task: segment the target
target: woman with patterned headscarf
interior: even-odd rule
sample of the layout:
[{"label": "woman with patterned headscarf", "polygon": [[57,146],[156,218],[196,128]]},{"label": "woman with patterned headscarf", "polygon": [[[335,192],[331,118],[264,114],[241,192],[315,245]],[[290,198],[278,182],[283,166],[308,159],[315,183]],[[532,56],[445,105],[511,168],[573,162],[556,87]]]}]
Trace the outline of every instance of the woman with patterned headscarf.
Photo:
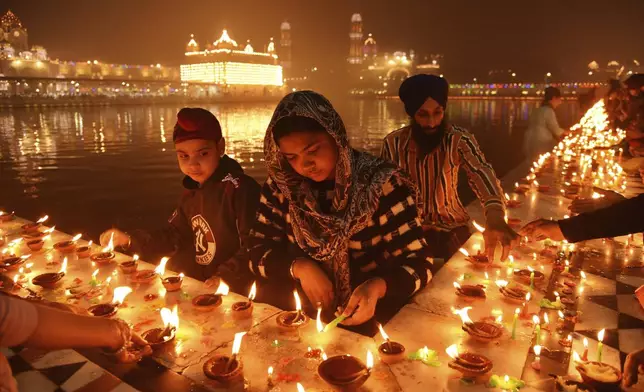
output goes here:
[{"label": "woman with patterned headscarf", "polygon": [[254,273],[285,288],[297,286],[306,294],[311,308],[322,307],[328,319],[336,310],[346,316],[345,325],[360,325],[374,318],[378,303],[403,303],[431,279],[432,259],[426,256],[427,249],[415,201],[416,188],[407,176],[392,164],[350,147],[344,124],[330,102],[321,95],[311,91],[303,91],[286,95],[278,105],[266,133],[264,149],[268,178],[262,190],[256,224],[251,232],[251,267]]}]

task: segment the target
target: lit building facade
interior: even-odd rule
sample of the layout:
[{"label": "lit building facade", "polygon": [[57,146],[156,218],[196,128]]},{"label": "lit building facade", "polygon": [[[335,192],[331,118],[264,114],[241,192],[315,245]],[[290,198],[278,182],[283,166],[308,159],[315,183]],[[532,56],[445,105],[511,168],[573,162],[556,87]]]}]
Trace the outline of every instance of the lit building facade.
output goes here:
[{"label": "lit building facade", "polygon": [[272,38],[264,52],[255,51],[249,41],[243,49],[230,36],[227,30],[223,30],[222,34],[217,40],[201,49],[193,36],[189,42],[185,56],[185,63],[180,66],[180,77],[183,82],[212,84],[211,92],[238,95],[271,95],[281,93],[283,84],[282,66],[279,61]]},{"label": "lit building facade", "polygon": [[362,64],[363,60],[363,26],[362,17],[359,13],[354,13],[351,18],[351,26],[349,35],[350,43],[348,63],[353,65]]}]

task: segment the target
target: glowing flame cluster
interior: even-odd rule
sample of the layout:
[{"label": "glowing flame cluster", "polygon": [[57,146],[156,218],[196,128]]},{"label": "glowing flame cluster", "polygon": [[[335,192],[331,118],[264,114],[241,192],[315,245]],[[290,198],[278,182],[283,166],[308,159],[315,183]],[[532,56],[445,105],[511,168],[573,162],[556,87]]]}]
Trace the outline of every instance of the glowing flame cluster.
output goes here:
[{"label": "glowing flame cluster", "polygon": [[179,323],[178,308],[176,304],[171,311],[169,308],[163,308],[160,310],[160,314],[163,321],[164,327],[173,327],[176,331],[179,327]]},{"label": "glowing flame cluster", "polygon": [[163,257],[160,262],[158,266],[154,269],[154,272],[158,274],[158,275],[162,277],[164,275],[166,267],[166,265],[169,259],[168,257]]},{"label": "glowing flame cluster", "polygon": [[453,315],[454,314],[458,314],[461,319],[464,325],[465,324],[473,324],[473,322],[469,316],[467,312],[473,308],[471,307],[464,307],[466,308],[458,309],[452,308]]},{"label": "glowing flame cluster", "polygon": [[121,286],[123,287],[118,287],[114,289],[113,296],[112,304],[116,305],[120,305],[124,303],[125,297],[133,291],[132,288],[125,286]]}]

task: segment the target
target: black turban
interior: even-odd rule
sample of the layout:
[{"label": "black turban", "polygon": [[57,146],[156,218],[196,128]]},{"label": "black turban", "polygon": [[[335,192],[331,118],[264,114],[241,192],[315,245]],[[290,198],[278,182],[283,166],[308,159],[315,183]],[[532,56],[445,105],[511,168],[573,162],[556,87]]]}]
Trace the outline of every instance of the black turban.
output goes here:
[{"label": "black turban", "polygon": [[402,84],[399,90],[399,96],[405,107],[406,112],[412,118],[428,98],[432,98],[445,109],[447,103],[449,86],[447,81],[444,78],[433,75],[423,74],[419,74],[406,79]]}]

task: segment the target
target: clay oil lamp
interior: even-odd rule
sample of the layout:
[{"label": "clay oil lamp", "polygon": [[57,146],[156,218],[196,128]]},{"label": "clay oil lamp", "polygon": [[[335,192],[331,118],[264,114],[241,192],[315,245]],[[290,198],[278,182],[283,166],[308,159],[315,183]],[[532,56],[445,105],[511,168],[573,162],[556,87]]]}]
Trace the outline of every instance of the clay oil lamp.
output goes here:
[{"label": "clay oil lamp", "polygon": [[508,218],[507,221],[506,221],[509,226],[514,229],[518,229],[522,227],[522,223],[521,219],[517,218]]},{"label": "clay oil lamp", "polygon": [[572,339],[572,334],[571,336],[570,334],[566,336],[568,337],[562,338],[558,341],[559,345],[560,345],[567,348],[572,347],[573,340]]},{"label": "clay oil lamp", "polygon": [[117,313],[118,306],[122,305],[126,296],[132,292],[132,288],[125,286],[114,288],[113,298],[111,303],[97,304],[89,307],[88,310],[93,316],[98,317],[111,317]]},{"label": "clay oil lamp", "polygon": [[379,331],[385,342],[378,347],[378,351],[380,358],[383,363],[390,364],[396,363],[401,361],[405,359],[405,347],[400,343],[391,341],[386,333],[383,328],[381,324],[378,324]]},{"label": "clay oil lamp", "polygon": [[453,282],[454,288],[455,286],[457,296],[458,296],[469,302],[477,300],[485,300],[486,298],[485,285],[461,285],[457,282]]},{"label": "clay oil lamp", "polygon": [[136,272],[138,265],[139,255],[135,254],[132,259],[121,263],[119,265],[120,268],[124,274],[130,274]]},{"label": "clay oil lamp", "polygon": [[65,257],[61,267],[60,271],[56,273],[44,273],[37,276],[32,279],[32,284],[51,289],[56,287],[56,286],[62,279],[65,275],[67,267],[68,262],[67,257]]},{"label": "clay oil lamp", "polygon": [[111,263],[115,257],[113,241],[114,233],[112,233],[108,245],[104,248],[99,253],[95,253],[90,255],[90,260],[100,265],[105,265]]},{"label": "clay oil lamp", "polygon": [[528,266],[528,268],[526,269],[515,270],[513,273],[514,279],[524,284],[529,285],[533,287],[537,284],[542,284],[545,280],[545,274],[539,271],[537,271]]},{"label": "clay oil lamp", "polygon": [[34,239],[26,241],[26,243],[29,249],[33,252],[37,252],[41,250],[44,246],[45,242],[48,238],[50,236],[45,236],[42,238]]},{"label": "clay oil lamp", "polygon": [[24,232],[22,233],[22,237],[27,241],[38,240],[42,240],[44,241],[46,236],[50,235],[55,230],[55,226],[51,227],[42,231],[38,230],[28,232]]},{"label": "clay oil lamp", "polygon": [[461,373],[464,379],[471,380],[488,373],[493,367],[493,362],[485,356],[478,354],[466,352],[464,353],[459,353],[456,343],[446,349],[447,354],[452,358],[452,361],[447,364],[452,369],[456,370]]},{"label": "clay oil lamp", "polygon": [[241,361],[238,357],[242,339],[246,332],[240,332],[235,334],[232,350],[232,355],[230,356],[223,354],[216,354],[205,362],[203,367],[203,371],[206,376],[217,384],[217,387],[226,388],[231,388],[237,385],[244,383],[243,365]]},{"label": "clay oil lamp", "polygon": [[505,300],[511,303],[517,304],[521,304],[525,301],[526,296],[529,292],[521,287],[515,286],[509,286],[508,282],[503,280],[498,280],[494,283],[496,283],[502,295]]},{"label": "clay oil lamp", "polygon": [[541,184],[538,183],[535,179],[534,184],[537,188],[538,192],[545,193],[549,192],[551,188],[549,185]]},{"label": "clay oil lamp", "polygon": [[165,288],[168,292],[174,292],[180,290],[185,276],[182,272],[178,276],[174,276],[168,277],[162,279],[162,283]]},{"label": "clay oil lamp", "polygon": [[505,195],[505,199],[506,207],[509,208],[516,208],[520,206],[521,206],[522,202],[516,199],[511,199],[509,195],[506,192]]},{"label": "clay oil lamp", "polygon": [[220,306],[223,302],[222,297],[228,295],[229,291],[229,286],[221,280],[218,288],[215,294],[203,294],[196,296],[192,299],[192,304],[195,310],[202,312],[209,312],[216,308]]},{"label": "clay oil lamp", "polygon": [[542,348],[540,345],[536,345],[534,346],[533,347],[533,351],[535,355],[535,359],[534,360],[531,364],[531,366],[535,371],[539,372],[541,370],[541,366],[540,357]]},{"label": "clay oil lamp", "polygon": [[367,361],[366,365],[359,359],[350,355],[343,355],[333,356],[326,359],[318,365],[318,374],[326,383],[339,390],[344,391],[357,391],[366,381],[369,377],[374,364],[373,356],[371,352],[367,350]]},{"label": "clay oil lamp", "polygon": [[15,256],[4,258],[0,261],[0,269],[7,271],[12,271],[20,269],[22,265],[31,255],[24,255],[19,257]]},{"label": "clay oil lamp", "polygon": [[90,257],[92,244],[94,242],[90,240],[87,245],[78,247],[76,249],[76,254],[79,259],[87,258]]},{"label": "clay oil lamp", "polygon": [[13,220],[14,219],[15,219],[15,212],[7,213],[3,211],[0,211],[0,223],[5,223]]},{"label": "clay oil lamp", "polygon": [[586,384],[594,388],[598,391],[616,391],[620,390],[620,383],[622,379],[622,374],[620,370],[610,365],[600,362],[590,361],[592,362],[577,363],[576,368],[585,384]]},{"label": "clay oil lamp", "polygon": [[74,253],[76,250],[77,245],[77,241],[81,238],[82,234],[77,234],[70,240],[57,242],[53,247],[56,250],[64,254]]},{"label": "clay oil lamp", "polygon": [[160,261],[159,265],[153,270],[144,270],[138,271],[132,274],[131,280],[135,283],[146,284],[152,283],[157,277],[162,277],[165,272],[165,267],[169,259],[168,257],[163,257]]},{"label": "clay oil lamp", "polygon": [[462,248],[458,249],[462,254],[466,256],[466,260],[473,264],[476,268],[489,268],[492,264],[486,255],[480,253],[480,251],[475,255],[470,255],[468,251]]},{"label": "clay oil lamp", "polygon": [[513,192],[519,194],[524,194],[530,190],[530,185],[524,183],[520,184],[517,182],[516,181],[515,186]]},{"label": "clay oil lamp", "polygon": [[153,328],[143,332],[141,336],[151,347],[154,350],[158,349],[174,341],[179,326],[178,307],[176,304],[172,310],[163,307],[160,311],[160,314],[165,327],[163,328]]},{"label": "clay oil lamp", "polygon": [[231,307],[231,312],[233,319],[238,320],[250,318],[252,316],[253,308],[253,301],[256,296],[256,282],[254,282],[249,293],[248,297],[248,301],[242,301],[233,303]]},{"label": "clay oil lamp", "polygon": [[498,324],[485,321],[481,321],[473,322],[469,317],[467,312],[472,308],[470,307],[466,307],[462,309],[454,309],[453,313],[459,315],[463,323],[462,329],[475,340],[486,343],[494,341],[501,337],[504,328]]},{"label": "clay oil lamp", "polygon": [[39,219],[35,222],[25,224],[21,226],[22,232],[25,234],[35,234],[39,232],[41,227],[44,222],[48,220],[48,215],[46,215]]},{"label": "clay oil lamp", "polygon": [[277,326],[286,331],[295,331],[299,328],[305,325],[309,322],[309,317],[304,314],[301,309],[302,309],[300,298],[296,290],[294,290],[294,295],[296,306],[296,311],[285,311],[281,313],[277,316],[276,320]]}]

